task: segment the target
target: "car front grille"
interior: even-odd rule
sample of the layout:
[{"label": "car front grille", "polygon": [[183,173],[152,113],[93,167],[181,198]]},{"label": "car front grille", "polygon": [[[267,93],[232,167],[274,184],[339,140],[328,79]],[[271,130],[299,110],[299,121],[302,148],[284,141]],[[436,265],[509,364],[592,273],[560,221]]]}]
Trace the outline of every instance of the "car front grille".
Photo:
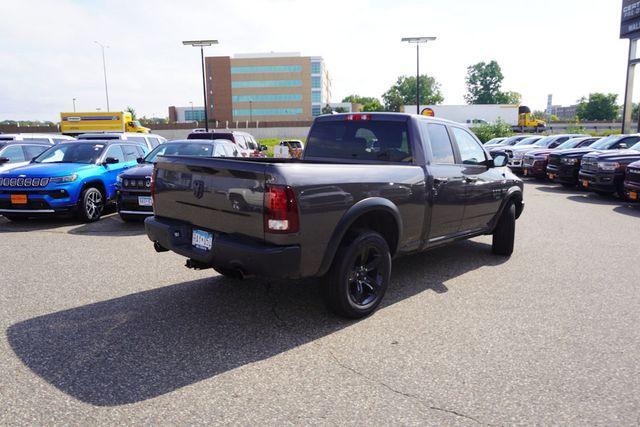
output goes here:
[{"label": "car front grille", "polygon": [[554,165],[558,165],[558,167],[561,163],[561,159],[560,155],[558,155],[550,154],[549,157],[549,161],[548,159],[549,164]]},{"label": "car front grille", "polygon": [[14,178],[6,177],[1,179],[0,185],[3,187],[20,187],[27,188],[42,187],[46,187],[49,183],[49,178],[13,177]]},{"label": "car front grille", "polygon": [[593,158],[583,158],[581,165],[582,170],[588,172],[597,172],[598,168],[598,164],[597,159]]},{"label": "car front grille", "polygon": [[640,182],[640,168],[627,168],[627,180],[635,182]]},{"label": "car front grille", "polygon": [[151,186],[151,177],[146,177],[142,178],[122,178],[122,187],[125,189],[149,189]]}]

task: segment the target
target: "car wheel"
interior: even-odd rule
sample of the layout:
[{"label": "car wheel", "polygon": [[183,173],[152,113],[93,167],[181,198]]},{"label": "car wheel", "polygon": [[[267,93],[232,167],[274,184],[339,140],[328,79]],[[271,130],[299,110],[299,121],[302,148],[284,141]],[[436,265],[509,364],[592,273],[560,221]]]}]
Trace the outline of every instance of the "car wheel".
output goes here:
[{"label": "car wheel", "polygon": [[492,250],[495,255],[511,256],[513,252],[515,236],[516,210],[514,204],[510,202],[505,208],[499,219],[496,227],[494,230],[493,235]]},{"label": "car wheel", "polygon": [[371,314],[380,304],[390,281],[391,265],[391,256],[387,241],[379,234],[372,231],[363,231],[341,246],[337,252],[330,270],[325,279],[323,289],[326,302],[329,308],[337,314],[344,317],[356,319],[365,317]]},{"label": "car wheel", "polygon": [[102,214],[104,207],[104,198],[101,191],[94,187],[89,187],[84,189],[80,198],[80,204],[78,208],[78,217],[84,222],[93,222],[99,220]]},{"label": "car wheel", "polygon": [[17,215],[5,214],[4,217],[10,221],[15,222],[24,222],[28,220],[29,218],[26,216]]}]

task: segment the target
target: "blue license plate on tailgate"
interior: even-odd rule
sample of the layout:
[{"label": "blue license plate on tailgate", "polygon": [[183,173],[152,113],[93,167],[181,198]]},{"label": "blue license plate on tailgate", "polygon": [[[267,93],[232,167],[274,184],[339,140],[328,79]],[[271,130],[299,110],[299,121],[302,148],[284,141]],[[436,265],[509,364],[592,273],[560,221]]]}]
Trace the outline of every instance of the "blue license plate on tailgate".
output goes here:
[{"label": "blue license plate on tailgate", "polygon": [[213,239],[213,233],[208,232],[203,230],[193,229],[192,234],[192,246],[193,246],[199,249],[208,251],[212,249]]}]

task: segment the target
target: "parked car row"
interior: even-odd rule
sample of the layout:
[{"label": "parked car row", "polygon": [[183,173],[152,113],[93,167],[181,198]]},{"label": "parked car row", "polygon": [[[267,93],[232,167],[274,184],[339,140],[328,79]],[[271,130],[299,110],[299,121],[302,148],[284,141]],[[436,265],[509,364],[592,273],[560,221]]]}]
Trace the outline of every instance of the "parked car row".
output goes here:
[{"label": "parked car row", "polygon": [[[639,201],[640,185],[640,134],[628,135],[614,135],[602,138],[585,135],[568,134],[543,137],[532,137],[520,136],[489,141],[486,145],[492,155],[503,154],[507,155],[511,169],[526,176],[549,180],[570,188],[578,186],[601,195],[617,195],[623,200],[633,202]],[[539,138],[532,145],[530,138]]]},{"label": "parked car row", "polygon": [[18,135],[1,135],[0,144],[0,214],[13,221],[22,221],[32,217],[71,214],[86,222],[99,220],[107,204],[116,203],[121,217],[126,221],[142,218],[153,213],[151,197],[151,173],[157,156],[232,157],[263,157],[266,147],[259,145],[251,135],[244,132],[192,132],[186,140],[168,142],[158,134],[96,133],[79,135],[77,139],[60,135],[36,136],[30,134]]}]

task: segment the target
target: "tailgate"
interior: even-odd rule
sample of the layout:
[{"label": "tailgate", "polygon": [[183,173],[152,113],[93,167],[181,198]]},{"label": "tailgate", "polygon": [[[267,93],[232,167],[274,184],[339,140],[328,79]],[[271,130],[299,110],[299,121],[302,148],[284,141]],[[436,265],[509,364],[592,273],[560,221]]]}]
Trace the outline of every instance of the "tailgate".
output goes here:
[{"label": "tailgate", "polygon": [[181,220],[206,229],[229,234],[237,234],[260,239],[264,239],[263,218],[263,207],[265,172],[268,164],[237,160],[208,158],[160,157],[156,167],[154,210],[155,216]]}]

